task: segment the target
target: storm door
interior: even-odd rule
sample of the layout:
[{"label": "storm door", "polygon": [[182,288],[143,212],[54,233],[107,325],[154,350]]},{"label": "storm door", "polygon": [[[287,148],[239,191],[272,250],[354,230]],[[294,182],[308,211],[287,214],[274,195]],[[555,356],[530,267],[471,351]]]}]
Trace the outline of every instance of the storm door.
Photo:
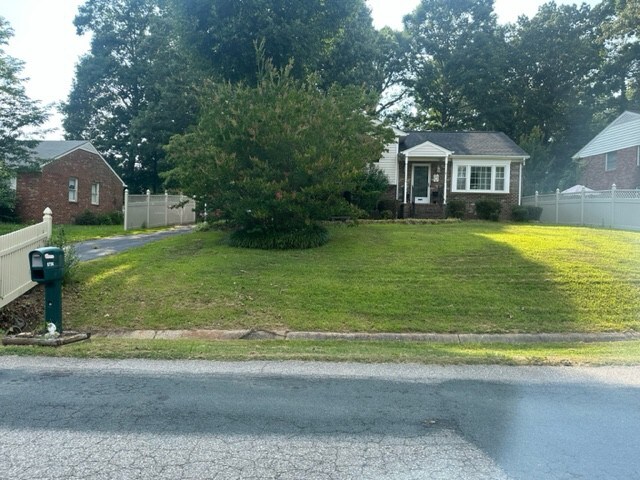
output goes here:
[{"label": "storm door", "polygon": [[429,203],[429,188],[430,168],[428,164],[414,164],[412,170],[412,189],[411,198],[412,202],[418,204]]}]

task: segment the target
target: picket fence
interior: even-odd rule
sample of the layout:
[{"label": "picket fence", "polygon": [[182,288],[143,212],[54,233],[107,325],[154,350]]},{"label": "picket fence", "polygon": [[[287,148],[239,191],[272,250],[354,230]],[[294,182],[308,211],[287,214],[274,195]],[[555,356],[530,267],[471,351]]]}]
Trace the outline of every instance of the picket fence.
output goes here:
[{"label": "picket fence", "polygon": [[125,190],[124,205],[124,229],[127,230],[145,227],[149,228],[163,226],[194,224],[196,220],[196,205],[194,200],[182,195],[170,195],[167,193],[159,195],[152,195],[148,189],[145,195],[130,195],[127,189]]},{"label": "picket fence", "polygon": [[577,193],[561,193],[558,188],[554,194],[539,195],[537,191],[534,196],[523,197],[522,205],[538,206],[543,208],[540,220],[542,223],[572,225],[590,226],[629,230],[640,230],[640,190],[629,190],[617,189],[615,183],[610,190],[598,191],[588,191],[584,189]]},{"label": "picket fence", "polygon": [[47,207],[43,213],[43,222],[0,236],[0,308],[6,305],[28,291],[36,285],[31,279],[28,254],[31,250],[45,246],[51,237],[52,231],[52,211]]}]

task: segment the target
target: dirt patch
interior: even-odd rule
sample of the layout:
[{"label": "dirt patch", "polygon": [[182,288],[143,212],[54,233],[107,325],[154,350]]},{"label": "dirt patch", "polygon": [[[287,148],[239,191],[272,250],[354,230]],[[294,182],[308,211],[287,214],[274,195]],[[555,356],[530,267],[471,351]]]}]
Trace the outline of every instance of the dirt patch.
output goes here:
[{"label": "dirt patch", "polygon": [[31,290],[9,304],[0,309],[0,329],[15,334],[23,332],[32,331],[37,328],[44,327],[44,286],[38,285]]}]

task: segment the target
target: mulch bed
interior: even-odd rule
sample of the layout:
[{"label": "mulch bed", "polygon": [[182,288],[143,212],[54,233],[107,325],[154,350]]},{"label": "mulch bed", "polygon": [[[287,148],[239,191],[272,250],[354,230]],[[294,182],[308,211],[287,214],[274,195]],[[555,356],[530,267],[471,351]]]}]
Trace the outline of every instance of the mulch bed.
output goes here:
[{"label": "mulch bed", "polygon": [[33,331],[37,329],[44,328],[44,286],[38,285],[31,290],[9,304],[0,309],[0,329],[11,334],[17,334],[23,332]]}]

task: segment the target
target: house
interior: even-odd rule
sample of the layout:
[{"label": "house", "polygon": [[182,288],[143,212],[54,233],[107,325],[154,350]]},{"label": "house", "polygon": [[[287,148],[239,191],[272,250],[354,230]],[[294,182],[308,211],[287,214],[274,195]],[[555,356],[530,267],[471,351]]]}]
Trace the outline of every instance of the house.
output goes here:
[{"label": "house", "polygon": [[436,132],[426,131],[403,132],[394,128],[395,142],[389,145],[377,165],[386,175],[391,186],[390,193],[401,205],[401,215],[405,217],[436,218],[445,216],[446,203],[454,199],[465,201],[467,216],[475,215],[475,202],[481,199],[496,199],[503,205],[501,216],[508,219],[510,213],[510,207],[521,203],[522,179],[522,170],[529,155],[504,134],[499,132]]},{"label": "house", "polygon": [[89,141],[42,141],[32,151],[31,162],[13,165],[17,175],[12,183],[16,191],[16,209],[19,217],[23,222],[41,221],[43,210],[47,207],[52,209],[54,223],[63,224],[72,223],[78,215],[88,210],[96,214],[104,214],[122,210],[123,200],[124,182]]},{"label": "house", "polygon": [[640,189],[640,113],[625,111],[616,119],[597,135],[591,141],[571,158],[580,163],[579,183],[595,190],[609,190],[614,183],[618,189]]}]

